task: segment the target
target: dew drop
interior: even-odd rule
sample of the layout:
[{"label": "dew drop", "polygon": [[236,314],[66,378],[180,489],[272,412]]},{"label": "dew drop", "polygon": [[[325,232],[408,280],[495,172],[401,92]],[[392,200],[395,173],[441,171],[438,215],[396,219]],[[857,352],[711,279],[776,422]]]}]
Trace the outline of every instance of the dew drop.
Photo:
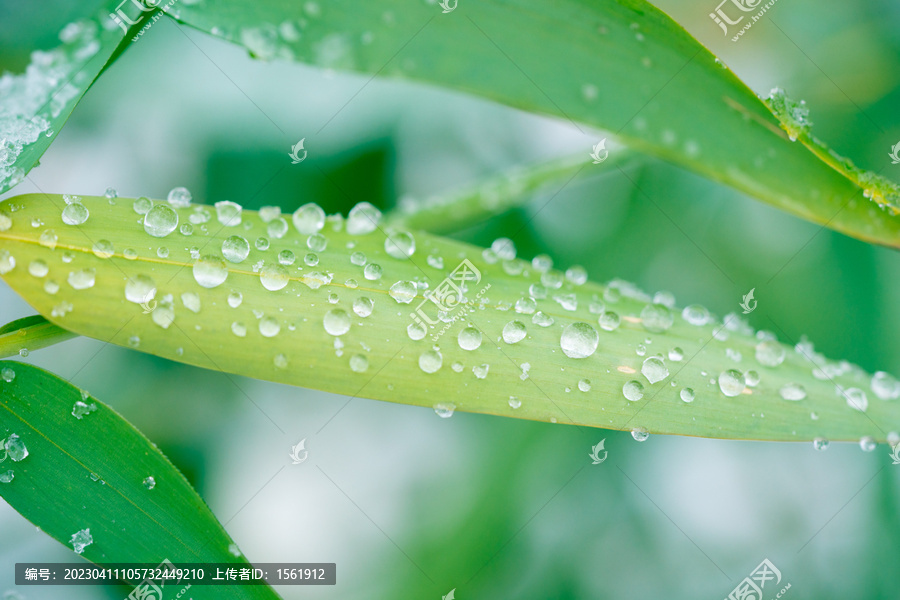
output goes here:
[{"label": "dew drop", "polygon": [[653,333],[661,333],[669,329],[672,325],[674,321],[674,317],[671,311],[664,304],[647,304],[642,310],[640,315],[644,328]]},{"label": "dew drop", "polygon": [[844,395],[848,406],[853,409],[864,413],[868,407],[868,399],[866,394],[863,390],[853,387],[855,388],[849,388],[844,391]]},{"label": "dew drop", "polygon": [[505,343],[510,344],[514,344],[519,342],[527,336],[526,326],[521,321],[515,320],[505,325],[502,331],[502,338]]},{"label": "dew drop", "polygon": [[668,369],[662,359],[658,357],[649,357],[643,361],[641,372],[651,385],[666,378],[669,374]]},{"label": "dew drop", "polygon": [[360,202],[353,207],[349,212],[346,224],[347,232],[352,235],[364,235],[372,232],[377,228],[382,216],[381,211],[371,204],[367,202]]},{"label": "dew drop", "polygon": [[900,382],[890,374],[883,371],[878,371],[873,376],[870,385],[871,389],[875,393],[877,397],[883,400],[892,400],[900,396]]},{"label": "dew drop", "polygon": [[[15,473],[11,469],[4,472],[0,473],[0,483],[11,483],[14,479]],[[4,597],[4,600],[19,600],[23,597],[16,595],[11,597],[8,592]]]},{"label": "dew drop", "polygon": [[875,450],[877,446],[877,443],[873,437],[869,436],[864,436],[859,440],[860,447],[863,452],[871,452]]},{"label": "dew drop", "polygon": [[554,323],[554,319],[541,311],[537,311],[532,318],[532,323],[540,327],[551,327]]},{"label": "dew drop", "polygon": [[353,311],[359,316],[365,318],[372,314],[374,306],[374,301],[367,297],[360,297],[353,302]]},{"label": "dew drop", "polygon": [[459,332],[457,340],[461,349],[468,351],[473,351],[480,347],[483,338],[481,331],[473,327],[466,327]]},{"label": "dew drop", "polygon": [[826,438],[822,437],[816,437],[813,441],[813,446],[815,450],[819,451],[823,451],[827,449],[829,442]]},{"label": "dew drop", "polygon": [[58,241],[58,237],[54,230],[50,229],[43,231],[39,238],[39,244],[44,247],[54,250],[56,248]]},{"label": "dew drop", "polygon": [[168,192],[167,198],[168,202],[173,206],[177,208],[188,208],[192,200],[191,192],[186,187],[176,187]]},{"label": "dew drop", "polygon": [[266,232],[269,237],[275,239],[281,239],[287,234],[289,227],[288,223],[284,218],[278,217],[267,224]]},{"label": "dew drop", "polygon": [[686,403],[694,402],[693,401],[695,397],[695,394],[692,388],[686,387],[681,390],[679,395],[682,401]]},{"label": "dew drop", "polygon": [[266,263],[260,271],[260,281],[264,288],[270,291],[277,291],[283,289],[290,282],[290,277],[285,267],[276,263]]},{"label": "dew drop", "polygon": [[442,418],[448,418],[452,417],[456,407],[454,403],[438,403],[433,406],[434,411],[437,415]]},{"label": "dew drop", "polygon": [[29,454],[29,452],[21,438],[16,434],[12,434],[5,440],[5,446],[6,454],[12,461],[17,462],[24,460]]},{"label": "dew drop", "polygon": [[578,386],[579,390],[583,392],[587,392],[591,390],[591,381],[585,378],[578,381]]},{"label": "dew drop", "polygon": [[224,283],[228,276],[228,269],[223,259],[216,255],[207,255],[199,258],[193,264],[192,271],[194,278],[198,284],[205,288],[214,288]]},{"label": "dew drop", "polygon": [[416,341],[423,339],[425,336],[426,332],[425,328],[417,323],[412,323],[407,326],[407,332],[408,336],[411,340]]},{"label": "dew drop", "polygon": [[266,316],[260,319],[258,328],[261,335],[268,338],[276,336],[280,331],[281,327],[276,318],[271,316]]},{"label": "dew drop", "polygon": [[560,345],[562,350],[568,357],[581,359],[591,356],[597,349],[599,342],[599,335],[595,329],[589,324],[582,322],[578,322],[568,325],[563,331],[560,341]]},{"label": "dew drop", "polygon": [[386,238],[384,244],[384,249],[388,255],[396,259],[405,259],[410,257],[414,254],[416,246],[413,236],[407,232],[397,232]]},{"label": "dew drop", "polygon": [[87,546],[92,545],[93,540],[90,534],[90,529],[85,528],[72,535],[70,541],[76,554],[82,554]]},{"label": "dew drop", "polygon": [[521,407],[521,400],[514,396],[510,396],[508,402],[509,406],[513,409],[517,409]]},{"label": "dew drop", "polygon": [[636,427],[631,430],[631,434],[634,440],[640,442],[646,441],[649,437],[649,432],[644,428],[640,427]]},{"label": "dew drop", "polygon": [[710,320],[710,315],[708,310],[704,306],[697,304],[687,306],[683,309],[682,314],[683,319],[693,326],[702,326],[707,324]]},{"label": "dew drop", "polygon": [[436,350],[432,349],[424,352],[419,356],[418,363],[421,370],[426,373],[434,373],[440,369],[442,364],[442,355]]},{"label": "dew drop", "polygon": [[785,348],[775,340],[764,340],[757,344],[755,351],[755,355],[758,362],[762,365],[768,367],[776,367],[783,363],[786,355]]},{"label": "dew drop", "polygon": [[4,367],[0,372],[0,376],[5,382],[10,383],[14,380],[16,375],[14,369],[8,367]]},{"label": "dew drop", "polygon": [[317,233],[308,236],[306,243],[308,249],[314,252],[322,252],[326,250],[328,242],[327,238],[324,235]]},{"label": "dew drop", "polygon": [[231,327],[232,333],[238,337],[246,337],[246,327],[243,323],[239,322],[232,322]]},{"label": "dew drop", "polygon": [[158,204],[150,209],[144,217],[144,228],[145,232],[154,237],[161,238],[165,237],[175,230],[178,224],[178,215],[176,211],[166,204]]},{"label": "dew drop", "polygon": [[77,419],[82,420],[84,416],[89,414],[97,410],[97,405],[94,403],[88,404],[82,400],[79,400],[74,403],[71,415]]},{"label": "dew drop", "polygon": [[623,394],[627,400],[634,402],[643,398],[644,387],[639,381],[635,380],[627,381],[623,386]]},{"label": "dew drop", "polygon": [[382,266],[372,263],[367,265],[364,270],[364,275],[365,279],[370,280],[377,280],[381,279],[383,272]]},{"label": "dew drop", "polygon": [[734,397],[740,395],[746,386],[744,376],[741,372],[733,369],[722,371],[718,378],[718,385],[723,394],[728,397]]},{"label": "dew drop", "polygon": [[216,215],[220,224],[229,227],[234,227],[240,225],[242,221],[242,206],[232,201],[220,201],[215,203]]},{"label": "dew drop", "polygon": [[151,490],[155,488],[156,484],[155,478],[152,476],[148,476],[143,480],[142,484],[147,490]]},{"label": "dew drop", "polygon": [[621,319],[617,313],[610,311],[606,311],[598,319],[599,326],[606,331],[613,331],[617,329],[621,323]]},{"label": "dew drop", "polygon": [[808,395],[805,389],[802,385],[795,383],[790,383],[783,386],[779,389],[779,394],[784,400],[793,401],[799,401],[804,399]]},{"label": "dew drop", "polygon": [[472,371],[476,378],[480,379],[484,379],[487,377],[489,370],[489,364],[482,364],[473,367]]},{"label": "dew drop", "polygon": [[89,217],[89,213],[88,209],[78,202],[71,203],[73,204],[69,204],[62,210],[61,217],[63,222],[68,225],[80,225],[86,222]]},{"label": "dew drop", "polygon": [[228,305],[232,308],[236,308],[240,306],[242,302],[243,298],[241,291],[233,291],[227,296],[227,301]]},{"label": "dew drop", "polygon": [[[278,257],[278,262],[283,265],[288,266],[292,265],[295,262],[296,258],[295,254],[290,250],[285,249],[279,252]],[[306,258],[306,264],[310,266],[315,266],[318,262],[317,258],[311,265],[309,260],[310,256],[316,256],[309,253]]]},{"label": "dew drop", "polygon": [[223,257],[228,261],[235,264],[240,263],[248,257],[250,250],[250,246],[248,240],[238,235],[233,235],[223,240],[221,248]]},{"label": "dew drop", "polygon": [[389,291],[389,295],[396,301],[401,304],[408,304],[416,297],[417,289],[413,283],[409,281],[399,281],[392,285]]},{"label": "dew drop", "polygon": [[759,374],[754,370],[750,370],[745,373],[745,382],[748,387],[755,387],[759,384],[760,378]]},{"label": "dew drop", "polygon": [[324,328],[328,334],[335,336],[340,336],[346,334],[349,330],[351,325],[350,318],[347,312],[340,308],[330,310],[325,315],[323,321]]},{"label": "dew drop", "polygon": [[318,233],[324,226],[326,216],[324,210],[315,203],[307,203],[296,210],[292,216],[292,220],[295,227],[299,233],[307,235]]},{"label": "dew drop", "polygon": [[93,287],[95,283],[96,270],[92,268],[88,268],[70,272],[68,276],[67,281],[72,288],[78,290],[87,289]]}]

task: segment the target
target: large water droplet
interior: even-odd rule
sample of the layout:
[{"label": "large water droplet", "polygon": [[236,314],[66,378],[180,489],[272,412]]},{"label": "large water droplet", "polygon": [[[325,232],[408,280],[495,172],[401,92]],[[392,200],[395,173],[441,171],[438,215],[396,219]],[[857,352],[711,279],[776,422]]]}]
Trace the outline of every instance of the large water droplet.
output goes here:
[{"label": "large water droplet", "polygon": [[95,256],[99,258],[104,259],[111,257],[114,253],[114,249],[113,245],[110,241],[101,239],[95,242],[92,247],[92,250]]},{"label": "large water droplet", "polygon": [[144,215],[153,207],[153,203],[149,198],[145,197],[140,197],[134,201],[132,207],[137,214]]},{"label": "large water droplet", "polygon": [[426,373],[434,373],[440,369],[442,364],[442,355],[436,350],[432,349],[424,352],[419,356],[418,362],[420,369]]},{"label": "large water droplet", "polygon": [[165,237],[175,230],[178,224],[178,213],[168,205],[164,204],[158,204],[149,210],[144,217],[144,230],[151,236],[160,238]]},{"label": "large water droplet", "polygon": [[179,208],[188,208],[191,202],[192,198],[191,192],[186,187],[176,187],[168,192],[167,199],[172,206]]},{"label": "large water droplet", "polygon": [[658,357],[649,357],[644,360],[641,371],[651,385],[666,378],[669,374],[668,369],[662,359]]},{"label": "large water droplet", "polygon": [[327,249],[328,242],[327,238],[321,234],[317,233],[309,235],[306,242],[307,248],[314,252],[323,252]]},{"label": "large water droplet", "polygon": [[266,230],[268,236],[274,239],[281,239],[287,234],[289,227],[287,221],[283,218],[279,217],[268,223]]},{"label": "large water droplet", "polygon": [[508,344],[514,344],[519,342],[527,336],[526,326],[520,321],[514,320],[505,325],[502,331],[502,339]]},{"label": "large water droplet", "polygon": [[339,308],[328,311],[324,317],[323,322],[324,327],[327,333],[334,336],[339,336],[343,335],[349,331],[351,324],[350,318],[347,312]]},{"label": "large water droplet", "polygon": [[719,387],[723,394],[728,397],[734,397],[740,394],[746,388],[744,376],[739,370],[730,369],[720,373],[718,380]]},{"label": "large water droplet", "polygon": [[25,444],[17,434],[12,434],[5,440],[5,446],[6,454],[12,461],[17,462],[24,460],[29,454],[29,452]]},{"label": "large water droplet", "polygon": [[569,325],[563,330],[560,341],[560,345],[562,350],[568,357],[581,359],[591,356],[597,349],[599,342],[599,333],[590,325],[583,322],[577,322]]},{"label": "large water droplet", "polygon": [[298,208],[293,214],[291,218],[296,229],[302,234],[310,235],[319,232],[324,226],[326,216],[324,210],[315,203],[308,203]]},{"label": "large water droplet", "polygon": [[368,280],[378,280],[382,277],[383,271],[382,267],[379,264],[371,263],[366,265],[364,269],[364,277]]},{"label": "large water droplet", "polygon": [[374,206],[367,202],[360,202],[350,210],[346,224],[347,232],[352,235],[362,235],[370,233],[376,229],[382,217],[382,213]]},{"label": "large water droplet", "polygon": [[481,331],[473,327],[466,327],[459,332],[458,337],[458,345],[464,350],[473,351],[480,347],[483,337]]},{"label": "large water droplet", "polygon": [[277,319],[271,316],[266,316],[259,320],[259,333],[265,337],[275,337],[280,331],[281,327]]},{"label": "large water droplet", "polygon": [[215,207],[218,221],[224,226],[233,227],[240,225],[242,221],[242,206],[232,201],[220,201],[215,203]]},{"label": "large water droplet", "polygon": [[221,249],[223,257],[230,262],[235,263],[240,263],[248,257],[250,250],[250,245],[248,240],[241,236],[233,235],[223,240]]},{"label": "large water droplet", "polygon": [[93,287],[95,283],[95,269],[91,268],[88,268],[75,271],[69,273],[67,280],[70,286],[74,289],[78,290],[87,289]]},{"label": "large water droplet", "polygon": [[707,324],[710,320],[710,315],[708,310],[703,306],[695,303],[684,308],[682,312],[682,318],[690,324],[696,326],[702,326]]},{"label": "large water droplet", "polygon": [[755,355],[758,362],[762,365],[768,367],[776,367],[783,363],[786,355],[785,348],[775,340],[765,340],[756,345]]},{"label": "large water droplet", "polygon": [[399,281],[392,285],[389,291],[390,296],[395,299],[399,303],[404,304],[408,304],[416,297],[417,291],[416,285],[409,281]]},{"label": "large water droplet", "polygon": [[385,239],[384,246],[386,253],[390,256],[397,259],[406,259],[414,254],[416,245],[413,236],[407,232],[397,232]]},{"label": "large water droplet", "polygon": [[0,372],[0,376],[5,382],[10,383],[14,380],[16,375],[14,369],[8,367],[4,367]]},{"label": "large water droplet", "polygon": [[260,281],[264,288],[270,291],[276,291],[282,289],[287,286],[290,280],[290,275],[285,267],[277,263],[267,263],[262,268],[260,272]]},{"label": "large water droplet", "polygon": [[639,381],[635,380],[627,381],[623,386],[623,394],[627,400],[635,402],[643,398],[644,387]]},{"label": "large water droplet", "polygon": [[784,400],[793,401],[799,401],[804,399],[808,395],[805,389],[802,385],[795,383],[787,383],[779,389],[779,394]]},{"label": "large water droplet", "polygon": [[61,216],[63,222],[68,225],[80,225],[86,222],[89,217],[89,213],[88,209],[78,202],[71,203],[73,204],[68,204],[63,210]]},{"label": "large water droplet", "polygon": [[866,394],[863,390],[853,387],[855,388],[849,388],[844,391],[844,395],[848,406],[853,409],[864,413],[868,407],[868,399]]},{"label": "large water droplet", "polygon": [[201,257],[194,262],[192,269],[193,275],[198,284],[205,288],[214,288],[224,283],[228,276],[228,269],[223,259],[216,255],[207,255]]},{"label": "large water droplet", "polygon": [[669,329],[672,325],[674,321],[674,317],[671,311],[664,304],[648,304],[642,310],[640,316],[644,327],[649,331],[655,333],[660,333]]}]

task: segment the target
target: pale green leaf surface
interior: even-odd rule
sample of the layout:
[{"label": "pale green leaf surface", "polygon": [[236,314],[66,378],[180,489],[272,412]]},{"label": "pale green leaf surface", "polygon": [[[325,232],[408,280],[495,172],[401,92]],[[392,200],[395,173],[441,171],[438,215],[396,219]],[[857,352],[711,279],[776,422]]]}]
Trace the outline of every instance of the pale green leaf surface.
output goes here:
[{"label": "pale green leaf surface", "polygon": [[[209,211],[213,217],[187,237],[176,231],[161,239],[147,235],[129,199],[120,198],[113,207],[105,198],[85,197],[91,216],[82,226],[64,226],[51,202],[40,196],[20,196],[11,200],[20,207],[9,230],[0,233],[0,246],[10,253],[0,256],[4,280],[44,316],[68,330],[188,364],[342,394],[424,406],[453,403],[457,410],[617,429],[645,428],[652,432],[739,439],[808,440],[821,436],[834,440],[857,440],[866,434],[885,441],[888,431],[900,429],[900,402],[880,400],[870,389],[870,378],[860,370],[786,348],[785,362],[776,368],[762,367],[754,358],[757,341],[749,327],[732,315],[727,318],[728,328],[689,325],[676,310],[672,327],[663,333],[647,332],[640,316],[649,298],[629,285],[565,284],[534,303],[555,322],[547,328],[536,325],[531,314],[517,312],[514,307],[541,279],[529,262],[486,263],[479,248],[415,231],[416,249],[411,259],[395,259],[385,253],[385,232],[351,235],[329,222],[322,232],[329,242],[315,266],[304,264],[308,238],[292,229],[282,238],[271,237],[257,213],[244,211],[242,224],[227,228],[217,221],[213,208],[200,206],[178,210],[180,224]],[[480,271],[481,281],[468,283],[469,312],[434,341],[443,323],[419,340],[409,339],[410,314],[423,302],[422,289],[410,304],[399,304],[388,292],[397,281],[417,281],[434,291],[464,258]],[[223,239],[234,234],[246,237],[251,245],[249,256],[240,264],[228,263],[227,280],[215,288],[200,287],[193,274],[192,246],[199,255],[220,255]],[[560,349],[563,328],[577,322],[589,323],[600,333],[597,351],[585,359],[568,358]],[[734,397],[724,397],[714,379],[726,369],[758,370],[760,384]],[[669,375],[652,386],[641,374],[643,358],[636,351],[643,343],[648,357],[680,346],[684,360],[665,360]],[[278,253],[290,249],[298,260],[285,270],[289,279],[285,287],[274,292],[263,287],[258,266],[276,264]],[[144,307],[125,299],[125,284],[139,275],[151,276],[157,288],[154,301]],[[588,305],[597,297],[623,318],[616,331],[602,331]],[[333,309],[349,314],[349,330],[336,338],[325,330],[322,319]],[[869,398],[867,412],[853,410],[834,385],[864,390]],[[482,345],[474,351],[462,350],[457,341],[460,330],[469,324],[484,333]],[[351,252],[361,252],[384,269],[381,279],[367,280],[362,266],[350,262]],[[501,340],[503,328],[516,319],[525,325],[528,337],[512,345]],[[43,231],[29,226],[35,216],[55,230],[58,240],[54,250],[38,243]],[[789,382],[804,385],[809,396],[793,403],[782,399],[778,390]],[[439,345],[443,363],[435,373],[420,369],[420,357]],[[638,379],[645,387],[644,397],[632,403],[623,396],[624,383]],[[363,296],[372,299],[375,308],[369,317],[356,316],[352,305]],[[101,238],[114,244],[114,256],[99,259],[90,249]],[[45,278],[30,276],[26,265],[39,258],[51,266]],[[578,309],[568,311],[552,297],[574,293]],[[83,270],[95,271],[93,287],[74,289]],[[678,398],[682,387],[693,387],[697,399],[687,404]],[[827,379],[813,378],[811,358],[830,373]],[[252,247],[255,239],[268,235],[272,246],[263,252]],[[174,322],[159,312],[171,294]],[[260,326],[274,322],[280,331],[274,336],[263,336]],[[241,304],[233,309],[226,298],[236,291],[243,295]],[[350,369],[362,355],[368,363],[363,373]],[[247,334],[241,338],[232,331],[235,323],[243,324]],[[726,355],[727,347],[743,355],[739,363]],[[422,309],[434,320],[436,309],[427,301]],[[578,391],[581,379],[591,380],[589,392]],[[56,293],[46,292],[48,279],[59,284]],[[310,285],[324,277],[331,281],[315,290]],[[521,408],[510,407],[510,396],[520,400]],[[158,256],[160,246],[169,249],[166,259]],[[199,313],[187,308],[199,299]],[[474,375],[488,365],[485,379]],[[68,251],[71,263],[60,260]]]},{"label": "pale green leaf surface", "polygon": [[[256,57],[291,59],[323,67],[417,80],[481,96],[518,108],[612,131],[632,148],[677,163],[800,217],[866,241],[900,247],[900,218],[875,209],[855,184],[800,143],[791,143],[767,105],[686,31],[658,9],[644,1],[532,0],[488,0],[458,3],[457,9],[444,15],[437,3],[379,0],[363,3],[340,0],[326,3],[262,0],[251,3],[235,0],[208,0],[195,5],[179,5],[171,14],[183,22],[247,47]],[[602,137],[585,131],[585,153]],[[341,103],[337,104],[334,120],[323,124],[322,136],[340,119]]]},{"label": "pale green leaf surface", "polygon": [[[71,549],[71,537],[77,532],[88,529],[93,542],[84,548],[82,556],[95,563],[160,563],[167,558],[173,562],[233,563],[237,567],[248,563],[230,552],[231,539],[185,478],[151,442],[108,406],[56,376],[34,366],[16,362],[0,361],[0,370],[5,374],[0,383],[0,440],[16,434],[29,453],[18,462],[4,452],[0,473],[13,472],[12,482],[0,483],[0,497],[43,531]],[[279,597],[269,586],[195,586],[190,589],[193,599],[241,598],[272,599]],[[96,408],[78,418],[72,415],[77,401]],[[146,488],[143,481],[150,475],[156,480],[153,489]]]}]

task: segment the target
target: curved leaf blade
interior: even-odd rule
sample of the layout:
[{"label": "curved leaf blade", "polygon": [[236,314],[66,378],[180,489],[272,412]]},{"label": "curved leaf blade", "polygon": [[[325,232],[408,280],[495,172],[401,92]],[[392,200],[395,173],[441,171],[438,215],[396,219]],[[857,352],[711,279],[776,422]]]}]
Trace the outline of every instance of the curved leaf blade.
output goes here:
[{"label": "curved leaf blade", "polygon": [[78,336],[47,321],[42,315],[29,316],[9,323],[0,328],[0,358],[5,358],[23,352],[28,352],[55,344]]},{"label": "curved leaf blade", "polygon": [[[21,206],[10,229],[0,233],[0,264],[4,279],[43,316],[71,331],[200,367],[343,394],[423,406],[454,405],[457,410],[616,429],[642,427],[652,432],[723,438],[806,441],[822,435],[833,440],[856,440],[867,435],[883,441],[900,426],[900,403],[880,400],[870,391],[870,378],[859,369],[826,360],[804,345],[802,353],[780,345],[786,356],[781,367],[765,369],[754,358],[757,341],[751,329],[732,314],[722,323],[695,327],[677,315],[668,331],[648,332],[642,314],[650,298],[624,282],[574,284],[556,270],[544,276],[522,259],[488,263],[474,247],[416,231],[413,257],[401,260],[386,254],[386,232],[350,235],[339,219],[331,218],[323,231],[328,246],[304,262],[309,246],[323,243],[291,230],[282,237],[273,236],[257,212],[243,211],[241,226],[225,226],[214,218],[197,226],[213,212],[204,205],[175,209],[181,223],[196,221],[190,237],[176,231],[161,239],[147,235],[127,198],[110,207],[106,198],[85,197],[91,216],[82,226],[55,226],[55,250],[46,246],[46,233],[29,226],[32,218],[58,224],[59,215],[42,196],[21,196],[12,200]],[[422,299],[423,289],[437,290],[465,259],[480,273],[480,282],[470,281],[463,312],[412,339],[408,331],[415,318],[437,320],[436,307]],[[251,250],[243,263],[228,263],[223,284],[203,288],[193,274],[196,256],[218,255],[228,236],[270,237],[271,247]],[[561,349],[561,333],[573,323],[589,323],[599,334],[597,351],[585,359],[570,358]],[[760,371],[761,381],[734,397],[724,397],[715,379],[720,372],[735,369]],[[641,374],[644,359],[636,350],[642,345],[662,355],[669,374],[653,385]],[[602,331],[590,304],[599,299],[622,318],[616,331]],[[854,411],[835,389],[860,388],[870,397],[867,412]],[[126,300],[125,285],[141,276],[152,278],[156,293]],[[478,329],[483,341],[475,351],[462,350],[457,337],[466,325]],[[781,399],[779,389],[791,383],[804,385],[808,397],[795,403]],[[384,271],[379,279],[366,279],[364,267],[349,257],[359,251]],[[517,343],[504,342],[504,329],[518,319],[526,328],[526,337]],[[414,301],[398,303],[396,282],[418,282]],[[638,401],[625,400],[622,387],[635,379],[646,388]],[[33,277],[25,266],[38,259],[51,266],[46,277]],[[98,239],[113,243],[113,255],[103,259],[91,250]],[[298,258],[277,277],[279,257],[289,250]],[[681,387],[692,387],[698,398],[689,404],[678,399]],[[435,372],[428,364],[436,344],[443,359]],[[682,361],[665,358],[674,346],[683,349]],[[812,376],[813,360],[828,374],[822,380]],[[554,322],[545,328],[533,311],[540,311]],[[729,348],[744,356],[739,364],[726,355]],[[578,391],[581,379],[590,380],[590,391]],[[366,313],[362,297],[375,305],[368,317]],[[84,272],[93,273],[93,285],[85,286]],[[513,409],[511,396],[522,405]]]},{"label": "curved leaf blade", "polygon": [[[30,170],[37,165],[41,157],[61,130],[74,108],[100,74],[128,42],[126,32],[111,20],[109,13],[116,6],[108,0],[89,2],[84,8],[85,18],[67,25],[59,34],[61,45],[51,50],[33,52],[31,63],[23,74],[5,75],[0,91],[0,193],[5,192],[21,182]],[[136,12],[129,4],[122,11]]]},{"label": "curved leaf blade", "polygon": [[[285,0],[262,0],[251,4],[235,0],[208,0],[201,4],[177,7],[170,15],[189,25],[247,47],[256,57],[289,59],[324,67],[412,79],[475,94],[513,107],[610,130],[634,149],[669,160],[795,215],[869,242],[900,248],[900,217],[871,209],[860,188],[799,143],[791,143],[766,104],[695,39],[660,10],[641,0],[623,2],[490,0],[460,3],[450,14],[442,14],[439,5],[385,0],[362,3],[341,0],[313,5]],[[596,140],[586,132],[585,156]]]},{"label": "curved leaf blade", "polygon": [[[27,364],[0,360],[4,378],[0,383],[0,433],[5,441],[14,433],[29,452],[21,461],[4,460],[0,473],[13,472],[12,482],[0,483],[0,496],[32,523],[70,549],[72,535],[87,528],[93,541],[83,549],[82,557],[100,565],[115,563],[159,563],[166,558],[174,562],[232,563],[240,567],[249,564],[229,551],[231,539],[185,478],[151,442],[108,406],[51,373]],[[223,597],[273,599],[279,597],[269,586],[194,586],[191,592],[193,599]],[[77,419],[72,413],[77,401],[90,410]],[[147,489],[143,481],[150,475],[156,480],[153,489]]]}]

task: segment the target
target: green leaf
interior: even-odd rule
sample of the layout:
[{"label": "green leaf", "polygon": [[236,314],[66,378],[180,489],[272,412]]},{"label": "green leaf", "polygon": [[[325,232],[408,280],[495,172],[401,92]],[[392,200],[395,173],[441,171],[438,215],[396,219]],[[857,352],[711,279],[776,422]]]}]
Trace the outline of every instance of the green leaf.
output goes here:
[{"label": "green leaf", "polygon": [[67,331],[47,321],[43,316],[35,315],[13,321],[0,328],[0,358],[5,358],[24,351],[28,352],[45,347],[76,337],[76,334]]},{"label": "green leaf", "polygon": [[[519,109],[559,117],[581,129],[580,123],[607,129],[636,150],[664,158],[798,216],[865,241],[896,247],[900,246],[900,218],[872,209],[859,187],[799,143],[791,143],[764,102],[679,25],[649,3],[640,0],[591,2],[580,0],[490,0],[459,2],[456,9],[445,15],[437,3],[384,0],[363,3],[340,0],[324,3],[306,3],[289,0],[208,0],[199,4],[180,6],[171,14],[184,23],[247,47],[256,57],[293,59],[322,67],[351,70],[381,76],[398,76],[475,94]],[[585,155],[603,135],[586,131]],[[313,144],[309,131],[297,134]],[[340,120],[340,108],[332,119]]]},{"label": "green leaf", "polygon": [[[173,562],[232,563],[239,566],[249,564],[229,551],[232,540],[185,478],[151,442],[108,406],[56,376],[32,365],[0,360],[0,437],[8,441],[14,434],[27,450],[27,456],[18,461],[11,451],[0,465],[0,474],[12,475],[12,481],[0,484],[0,496],[16,510],[50,536],[73,549],[72,535],[87,529],[93,541],[83,549],[82,557],[100,565],[115,563],[158,563],[167,558]],[[240,589],[216,586],[196,586],[191,589],[192,598],[279,598],[269,586],[247,586]],[[151,490],[145,483],[147,476],[156,480]],[[80,404],[79,417],[72,415]]]},{"label": "green leaf", "polygon": [[[25,73],[10,76],[5,82],[0,110],[0,134],[3,138],[3,144],[0,148],[0,194],[21,182],[30,170],[36,166],[40,158],[62,128],[74,108],[98,76],[129,41],[125,32],[110,19],[109,11],[115,11],[116,3],[105,0],[87,2],[83,8],[84,19],[69,24],[59,34],[61,45],[55,48],[34,53]],[[123,9],[127,14],[139,12],[129,3]]]},{"label": "green leaf", "polygon": [[[128,199],[83,198],[91,217],[81,226],[62,225],[57,210],[44,196],[26,195],[10,200],[20,206],[9,229],[0,233],[0,272],[11,287],[51,321],[71,331],[196,366],[343,394],[424,406],[624,430],[641,427],[653,432],[724,438],[783,440],[886,438],[889,431],[900,428],[900,402],[878,399],[865,372],[844,362],[827,361],[804,342],[800,350],[766,342],[761,350],[786,355],[780,367],[763,367],[755,358],[758,341],[752,329],[734,314],[722,324],[691,325],[677,312],[648,307],[651,298],[627,282],[583,283],[577,271],[540,273],[531,263],[518,259],[497,262],[473,246],[414,231],[415,251],[410,258],[395,258],[386,252],[388,232],[399,242],[398,231],[350,235],[342,218],[329,218],[319,238],[302,235],[277,218],[264,223],[257,212],[244,211],[239,224],[207,206],[171,209],[165,201],[156,203],[149,221],[174,211],[180,226],[161,239],[149,236]],[[465,259],[478,272],[480,281],[469,281],[464,303],[447,308],[446,322],[439,321],[435,304],[422,298],[424,287],[436,291]],[[561,343],[566,331],[589,326],[598,332],[598,348],[588,358],[570,358]],[[728,369],[758,370],[760,382],[726,398],[715,379]],[[231,236],[246,237],[249,255],[238,263],[221,260],[223,243]],[[669,375],[651,385],[641,373],[646,357],[661,353]],[[474,327],[483,339],[479,348],[462,350],[457,338],[464,327]],[[622,321],[612,332],[598,326],[599,301]],[[808,395],[800,401],[783,401],[778,390],[789,384],[803,385]],[[875,387],[886,397],[900,393],[896,381],[879,376]],[[847,406],[855,387],[868,396],[865,413]],[[642,383],[643,397],[626,401],[622,388],[632,380]],[[383,271],[379,279],[367,279],[358,252]],[[398,296],[397,282],[418,282],[415,298]],[[437,326],[411,338],[415,319],[437,321]],[[26,267],[38,259],[49,266],[49,274],[35,278]],[[513,321],[521,321],[528,335],[516,344],[511,342]],[[697,399],[687,404],[678,397],[682,387],[692,387]],[[52,225],[53,235],[29,225],[34,217]],[[660,326],[648,322],[651,310],[660,310]],[[258,238],[269,238],[268,249],[255,249]],[[554,323],[544,328],[534,309]],[[507,253],[512,247],[500,242],[494,252]],[[667,358],[676,346],[684,358]],[[365,297],[374,304],[371,314],[367,315]],[[191,236],[179,228],[192,223]],[[814,378],[814,361],[823,372]]]}]

